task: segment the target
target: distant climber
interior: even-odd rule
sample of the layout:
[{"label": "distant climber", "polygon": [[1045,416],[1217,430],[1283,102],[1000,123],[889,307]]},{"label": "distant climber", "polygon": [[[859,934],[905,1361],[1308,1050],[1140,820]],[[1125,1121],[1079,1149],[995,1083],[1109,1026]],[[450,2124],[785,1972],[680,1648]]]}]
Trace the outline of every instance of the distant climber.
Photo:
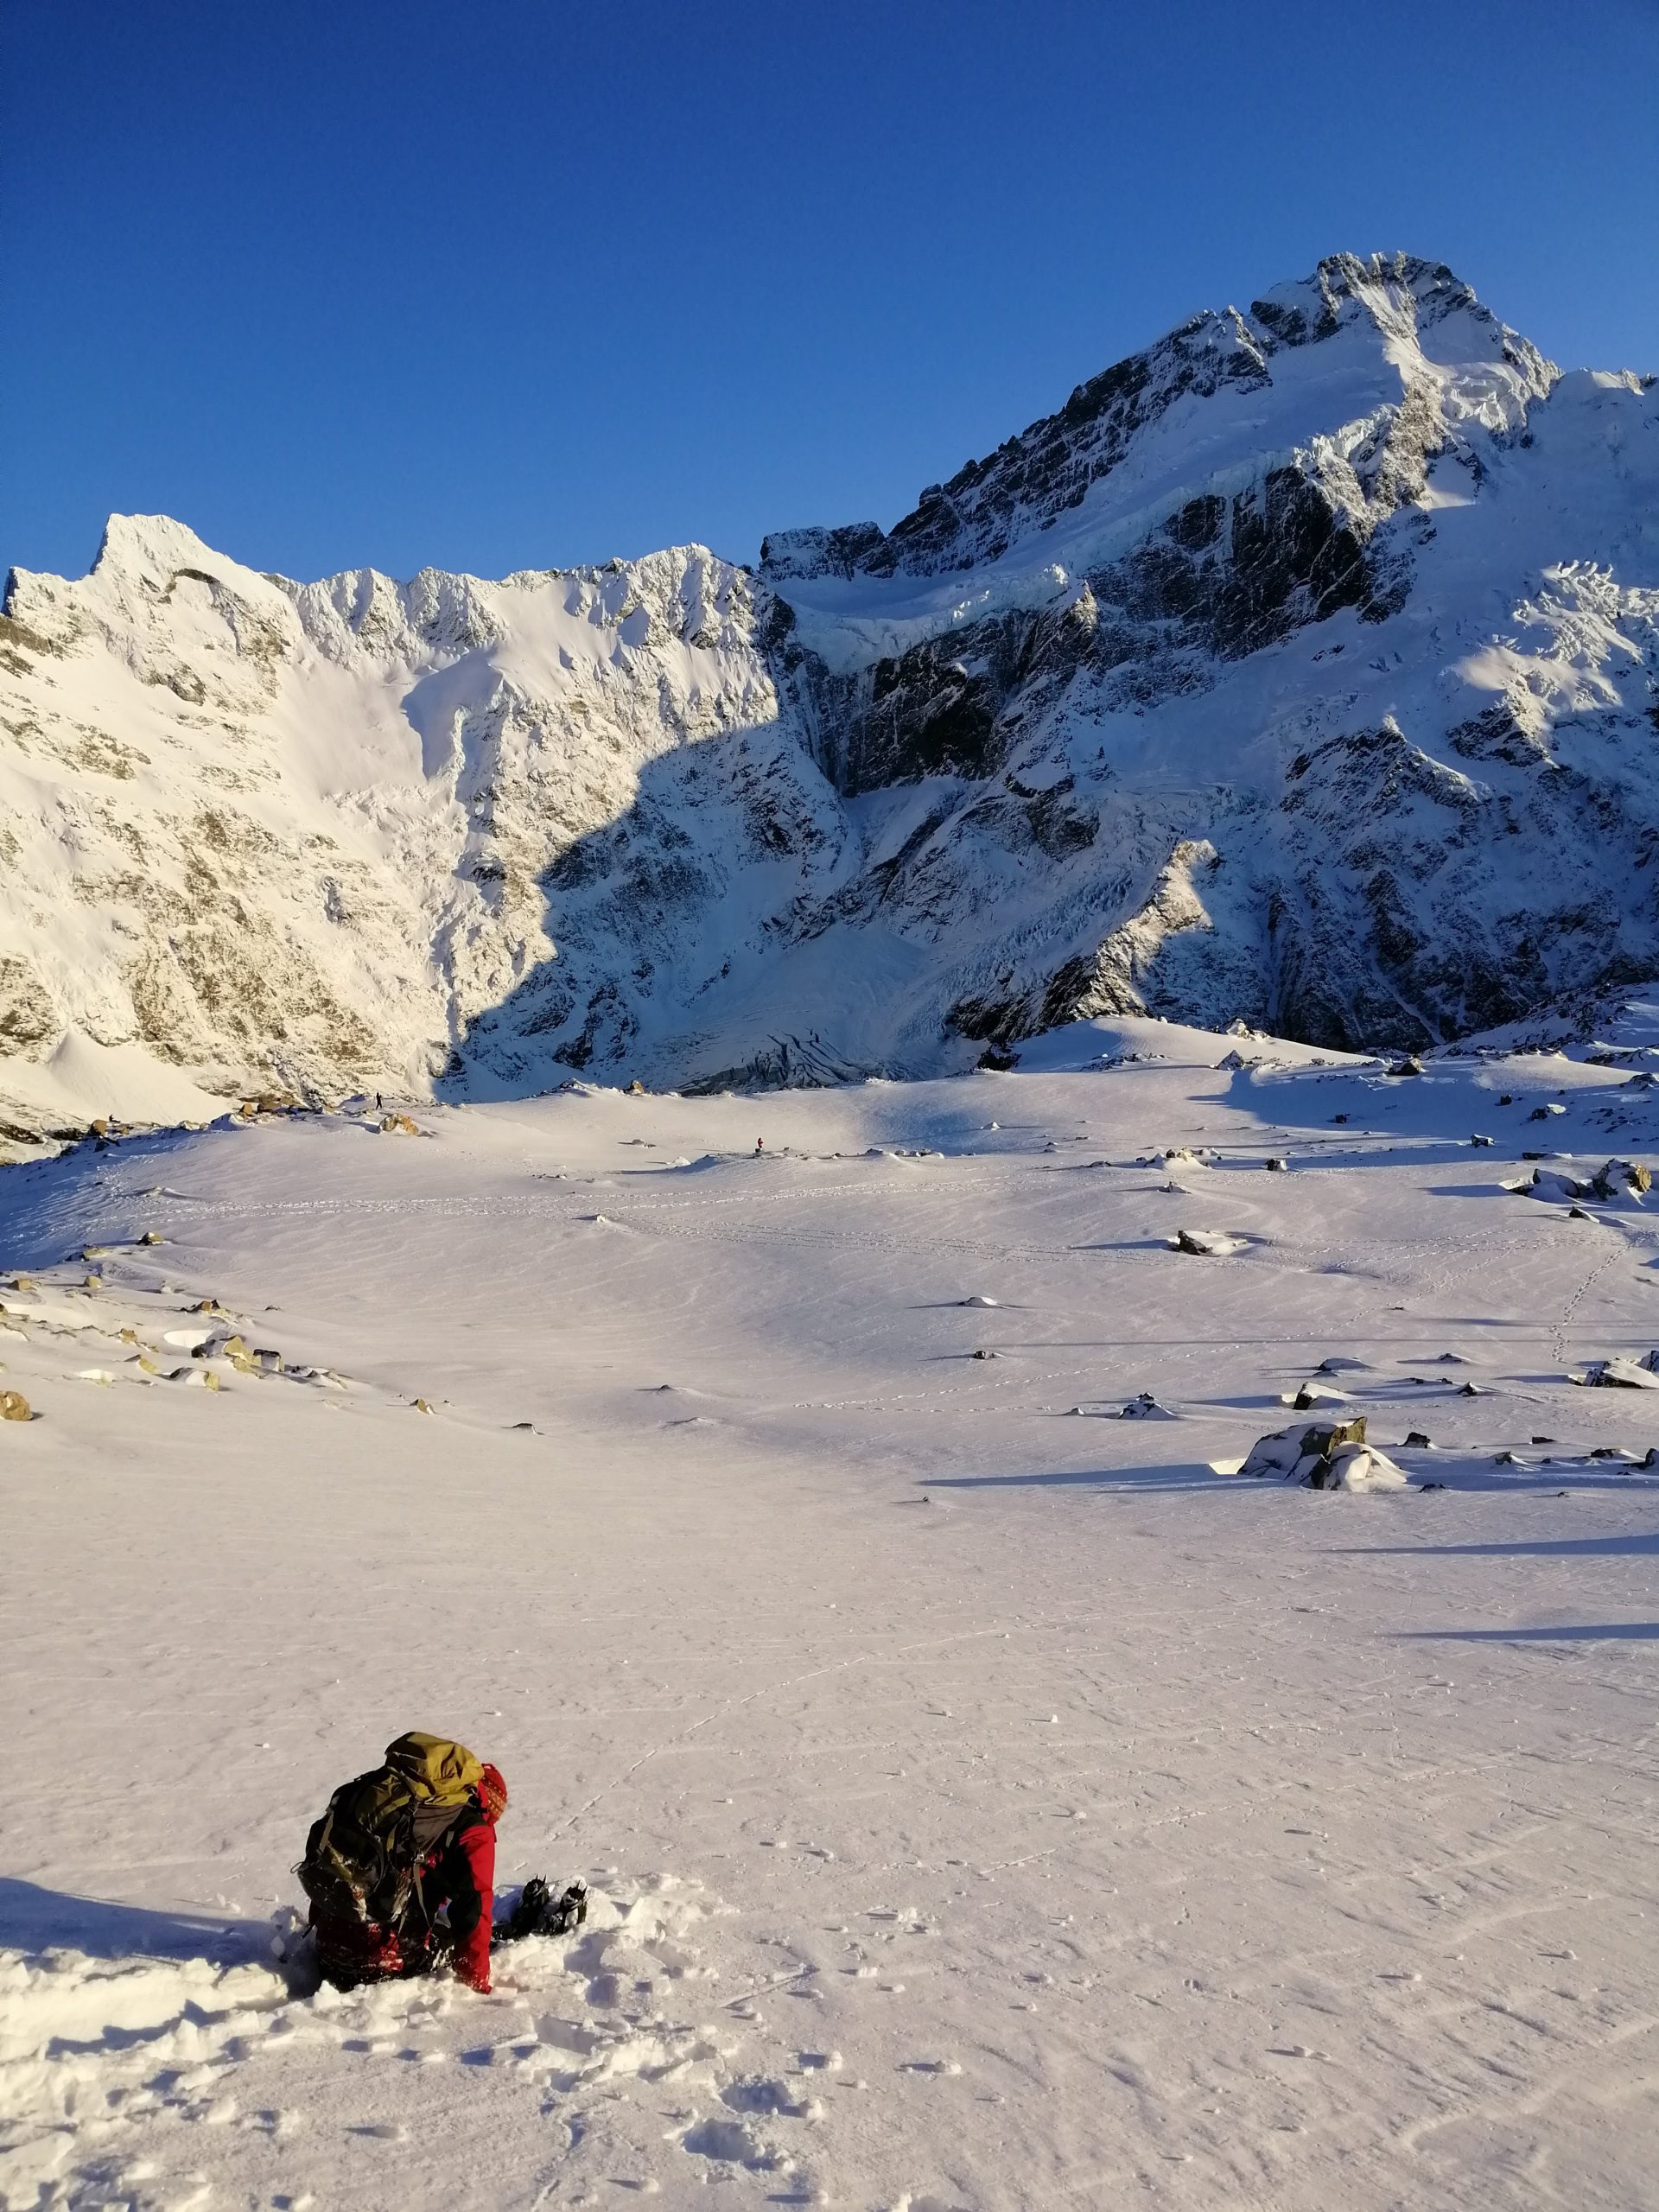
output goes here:
[{"label": "distant climber", "polygon": [[764,1138],[757,1137],[754,1153],[758,1155],[764,1152]]}]

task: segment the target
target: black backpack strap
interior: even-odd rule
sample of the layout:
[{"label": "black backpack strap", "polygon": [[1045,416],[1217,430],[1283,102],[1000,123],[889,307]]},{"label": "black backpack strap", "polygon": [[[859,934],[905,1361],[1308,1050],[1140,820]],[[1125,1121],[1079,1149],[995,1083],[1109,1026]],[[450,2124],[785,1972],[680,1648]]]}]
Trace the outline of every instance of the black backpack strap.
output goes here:
[{"label": "black backpack strap", "polygon": [[430,1930],[433,1919],[425,1904],[423,1885],[423,1871],[427,1859],[438,1850],[465,1816],[476,1809],[471,1797],[454,1806],[416,1802],[408,1815],[411,1903],[423,1929]]}]

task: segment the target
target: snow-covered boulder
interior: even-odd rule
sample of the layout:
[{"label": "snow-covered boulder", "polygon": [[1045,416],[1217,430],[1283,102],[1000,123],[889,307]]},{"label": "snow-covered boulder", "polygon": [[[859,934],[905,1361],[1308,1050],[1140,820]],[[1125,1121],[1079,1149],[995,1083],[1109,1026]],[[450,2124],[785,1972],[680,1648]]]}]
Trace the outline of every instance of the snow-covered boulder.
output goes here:
[{"label": "snow-covered boulder", "polygon": [[1346,1402],[1346,1394],[1333,1387],[1309,1381],[1300,1384],[1294,1392],[1281,1393],[1280,1402],[1298,1411],[1308,1411],[1321,1406],[1338,1405]]},{"label": "snow-covered boulder", "polygon": [[1619,1196],[1643,1197],[1651,1189],[1652,1177],[1647,1167],[1639,1163],[1624,1160],[1610,1159],[1591,1180],[1591,1193],[1605,1202]]},{"label": "snow-covered boulder", "polygon": [[1505,1186],[1513,1192],[1554,1203],[1577,1203],[1589,1198],[1605,1205],[1624,1198],[1639,1201],[1651,1189],[1651,1173],[1643,1165],[1625,1160],[1610,1159],[1590,1177],[1579,1177],[1560,1169],[1535,1166],[1529,1175]]},{"label": "snow-covered boulder", "polygon": [[1256,1478],[1272,1477],[1316,1489],[1342,1489],[1355,1491],[1395,1490],[1408,1487],[1408,1478],[1396,1464],[1365,1440],[1365,1420],[1358,1415],[1344,1422],[1321,1421],[1273,1433],[1260,1439],[1243,1464],[1242,1474]]},{"label": "snow-covered boulder", "polygon": [[1591,1361],[1582,1371],[1573,1374],[1568,1379],[1587,1387],[1618,1387],[1659,1391],[1659,1354],[1650,1351],[1639,1360],[1619,1356]]}]

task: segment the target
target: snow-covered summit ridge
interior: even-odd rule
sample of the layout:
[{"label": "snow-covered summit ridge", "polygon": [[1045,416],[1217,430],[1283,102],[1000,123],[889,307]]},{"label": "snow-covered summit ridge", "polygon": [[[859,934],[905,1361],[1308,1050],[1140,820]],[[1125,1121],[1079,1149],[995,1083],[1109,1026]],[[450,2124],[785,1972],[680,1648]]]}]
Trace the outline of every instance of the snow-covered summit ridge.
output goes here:
[{"label": "snow-covered summit ridge", "polygon": [[692,545],[599,567],[485,579],[427,569],[402,582],[365,568],[305,584],[232,562],[168,518],[112,518],[92,571],[76,582],[14,571],[0,625],[0,1125],[40,1126],[264,1086],[521,1093],[569,1074],[708,1086],[951,1069],[1077,1017],[1156,1014],[1220,1028],[1236,1018],[1326,1048],[1433,1044],[1658,970],[1659,385],[1628,373],[1557,372],[1437,264],[1337,256],[1306,282],[1187,324],[932,493],[899,526],[773,537],[757,575]]},{"label": "snow-covered summit ridge", "polygon": [[48,637],[66,640],[87,626],[111,635],[169,604],[182,583],[202,586],[217,610],[239,601],[276,626],[284,657],[296,657],[308,646],[342,662],[359,653],[412,665],[497,645],[514,631],[550,625],[590,658],[601,633],[606,656],[677,637],[688,645],[716,647],[734,642],[731,590],[744,573],[698,544],[669,549],[639,560],[568,570],[520,571],[498,582],[427,568],[403,583],[372,568],[347,570],[311,584],[255,571],[214,550],[186,525],[165,516],[111,515],[92,569],[84,580],[69,581],[14,568],[9,578],[4,613]]},{"label": "snow-covered summit ridge", "polygon": [[1156,344],[1077,387],[1062,409],[924,493],[917,507],[885,534],[874,524],[778,532],[762,545],[761,574],[791,601],[804,637],[831,664],[853,668],[986,613],[1058,602],[1088,570],[1113,561],[1160,527],[1189,537],[1204,527],[1206,505],[1262,487],[1276,471],[1295,470],[1316,482],[1338,514],[1363,535],[1420,488],[1429,454],[1466,450],[1471,433],[1511,437],[1560,372],[1489,311],[1447,268],[1409,256],[1335,256],[1308,279],[1277,287],[1249,307],[1204,312]]}]

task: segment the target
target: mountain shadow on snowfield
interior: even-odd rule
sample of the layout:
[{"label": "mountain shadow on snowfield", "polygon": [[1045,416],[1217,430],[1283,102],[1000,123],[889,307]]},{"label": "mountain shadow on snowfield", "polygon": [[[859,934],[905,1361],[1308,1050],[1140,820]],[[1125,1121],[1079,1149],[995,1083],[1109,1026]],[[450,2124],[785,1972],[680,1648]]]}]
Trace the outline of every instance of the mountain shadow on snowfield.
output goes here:
[{"label": "mountain shadow on snowfield", "polygon": [[0,957],[0,1122],[41,1120],[78,1084],[160,1059],[212,1091],[273,1084],[513,1093],[569,1076],[695,1087],[940,1071],[1077,1016],[1147,1010],[1217,1027],[1236,1018],[1328,1046],[1423,1046],[1659,969],[1653,855],[1659,817],[1659,392],[1650,378],[1556,371],[1439,264],[1340,255],[1242,309],[1201,315],[922,497],[899,523],[774,532],[752,574],[694,546],[599,568],[483,581],[428,570],[403,586],[365,570],[306,587],[240,568],[165,519],[117,518],[81,583],[15,573],[0,629],[0,843],[9,940]]}]

